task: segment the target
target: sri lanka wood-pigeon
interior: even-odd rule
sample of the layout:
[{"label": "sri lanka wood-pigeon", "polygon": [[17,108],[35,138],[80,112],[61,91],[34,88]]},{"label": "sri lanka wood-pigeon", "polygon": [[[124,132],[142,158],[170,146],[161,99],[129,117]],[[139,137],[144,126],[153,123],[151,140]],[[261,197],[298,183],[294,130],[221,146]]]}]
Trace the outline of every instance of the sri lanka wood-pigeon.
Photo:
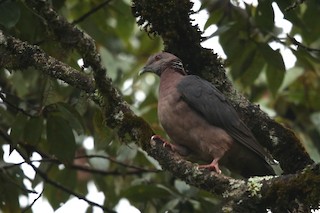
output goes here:
[{"label": "sri lanka wood-pigeon", "polygon": [[235,110],[223,94],[209,82],[195,75],[187,75],[180,59],[174,55],[166,52],[162,52],[154,55],[149,58],[146,65],[140,73],[151,72],[160,76],[159,96],[158,105],[158,117],[164,129],[174,144],[166,142],[159,136],[153,136],[152,140],[160,140],[174,151],[183,156],[190,154],[198,159],[210,163],[206,165],[200,165],[199,168],[208,168],[220,173],[218,162],[230,170],[245,177],[269,175],[276,174],[271,166],[273,160],[270,156],[257,141],[247,126],[241,120]]}]

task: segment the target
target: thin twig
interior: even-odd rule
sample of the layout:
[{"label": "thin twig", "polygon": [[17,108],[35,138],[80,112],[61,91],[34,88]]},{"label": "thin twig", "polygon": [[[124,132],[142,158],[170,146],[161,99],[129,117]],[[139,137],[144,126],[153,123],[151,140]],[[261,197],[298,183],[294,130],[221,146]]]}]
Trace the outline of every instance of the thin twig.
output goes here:
[{"label": "thin twig", "polygon": [[[129,165],[120,161],[119,161],[114,158],[109,156],[97,155],[81,155],[83,156],[79,156],[75,157],[75,159],[84,158],[100,158],[112,161],[113,162],[122,166],[135,169],[148,172],[151,171],[151,170],[147,169],[132,165]],[[153,173],[154,172],[159,170],[152,170]]]},{"label": "thin twig", "polygon": [[311,52],[320,52],[320,49],[319,49],[308,47],[304,45],[300,42],[298,41],[293,37],[288,34],[287,35],[287,36],[290,40],[292,43],[293,44],[301,48]]},{"label": "thin twig", "polygon": [[293,9],[294,9],[300,5],[300,4],[304,3],[305,0],[295,0],[291,5],[284,9],[286,10],[283,11],[287,12]]},{"label": "thin twig", "polygon": [[63,191],[76,197],[79,199],[86,201],[89,204],[93,206],[96,206],[100,208],[105,212],[115,213],[115,211],[110,209],[90,200],[89,200],[83,195],[76,192],[75,192],[59,183],[52,180],[42,171],[35,166],[31,163],[29,165],[33,168],[36,173],[47,183]]},{"label": "thin twig", "polygon": [[[154,169],[149,169],[141,168],[136,166],[130,165],[125,164],[118,161],[114,161],[118,164],[129,168],[133,168],[135,170],[126,171],[120,172],[122,171],[116,170],[109,171],[98,169],[92,168],[84,166],[72,164],[67,166],[68,168],[73,169],[79,170],[87,172],[94,174],[107,175],[115,175],[113,176],[122,175],[120,176],[127,175],[138,175],[144,173],[155,173],[162,172],[162,170]],[[23,162],[16,163],[12,164],[7,164],[1,167],[0,168],[5,170],[10,169],[14,167],[19,166],[25,163],[30,164],[28,163],[41,162],[43,163],[46,162],[58,164],[63,164],[63,163],[56,159],[48,158],[46,159],[36,160],[32,160],[28,162],[23,161]],[[95,156],[84,156],[74,158],[83,158],[85,157],[88,158],[98,157],[99,158],[103,158],[108,159],[103,156],[97,155]]]},{"label": "thin twig", "polygon": [[20,112],[29,117],[36,117],[32,115],[24,110],[20,108],[8,101],[4,94],[0,91],[0,97],[4,103],[5,103],[10,107],[18,111],[19,112]]},{"label": "thin twig", "polygon": [[271,34],[270,33],[272,40],[273,41],[278,42],[278,43],[283,45],[285,47],[291,50],[291,51],[295,51],[295,49],[289,45],[287,44],[289,43],[284,42],[288,39],[286,38],[280,38],[275,35]]},{"label": "thin twig", "polygon": [[[60,79],[68,84],[85,91],[90,94],[95,91],[95,86],[94,81],[91,77],[84,73],[80,72],[76,69],[60,61],[49,55],[37,46],[28,44],[27,42],[24,42],[12,36],[6,34],[0,30],[0,37],[3,38],[0,42],[0,47],[3,55],[11,59],[9,60],[0,61],[2,62],[1,66],[10,69],[25,69],[31,66],[56,79]],[[41,3],[47,1],[36,1]]]},{"label": "thin twig", "polygon": [[71,24],[77,24],[81,22],[87,18],[92,15],[100,9],[107,5],[110,1],[111,3],[111,0],[107,0],[99,4],[95,7],[94,6],[91,10],[84,14],[80,17],[74,20]]},{"label": "thin twig", "polygon": [[107,171],[103,170],[95,169],[88,167],[76,165],[72,165],[70,168],[79,170],[87,172],[92,173],[103,175],[111,175],[115,176],[122,175],[120,176],[129,175],[139,175],[143,173],[155,173],[162,172],[162,170],[140,170],[134,169],[136,170],[126,171],[122,172],[118,170]]},{"label": "thin twig", "polygon": [[23,161],[23,162],[17,163],[9,163],[1,167],[0,168],[1,169],[7,170],[21,165],[27,162]]},{"label": "thin twig", "polygon": [[[74,168],[76,169],[89,171],[93,173],[96,173],[104,175],[109,175],[114,174],[112,175],[123,174],[121,175],[128,174],[133,174],[149,172],[160,172],[163,170],[151,169],[147,169],[132,165],[129,165],[117,160],[114,158],[109,156],[99,155],[83,155],[81,156],[77,156],[73,159],[88,158],[100,158],[105,159],[125,167],[134,169],[137,171],[132,171],[125,173],[120,173],[116,171],[107,171],[89,168],[72,164],[73,165],[69,165],[70,168]],[[49,162],[59,164],[63,164],[61,161],[46,154],[41,152],[40,150],[34,150],[42,156],[42,160],[30,160],[27,162],[23,162],[12,164],[7,164],[1,167],[0,168],[5,169],[9,169],[14,167],[19,166],[24,163],[43,162]],[[11,139],[7,133],[5,133],[1,128],[0,130],[0,136],[2,136],[9,144],[13,144],[12,143]],[[21,145],[24,146],[23,142]]]},{"label": "thin twig", "polygon": [[42,195],[44,191],[44,189],[40,192],[42,193],[39,193],[38,197],[34,199],[32,203],[26,207],[20,212],[24,213],[28,211],[28,210],[32,208],[32,207],[39,198],[40,200],[40,198]]},{"label": "thin twig", "polygon": [[14,179],[10,178],[5,179],[10,182],[11,182],[11,184],[15,186],[21,190],[22,191],[26,193],[32,193],[37,194],[37,192],[33,190],[25,188],[14,181]]}]

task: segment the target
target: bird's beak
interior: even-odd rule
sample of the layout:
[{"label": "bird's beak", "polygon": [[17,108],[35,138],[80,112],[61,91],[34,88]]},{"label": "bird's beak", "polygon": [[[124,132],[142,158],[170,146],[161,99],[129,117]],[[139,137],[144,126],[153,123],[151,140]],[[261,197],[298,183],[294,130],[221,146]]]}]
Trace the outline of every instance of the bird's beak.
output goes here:
[{"label": "bird's beak", "polygon": [[149,72],[153,73],[154,71],[148,67],[146,66],[142,68],[143,69],[139,71],[138,75],[140,76],[145,73],[148,72]]},{"label": "bird's beak", "polygon": [[140,76],[148,71],[145,70],[145,67],[143,67],[143,69],[139,71],[138,75]]}]

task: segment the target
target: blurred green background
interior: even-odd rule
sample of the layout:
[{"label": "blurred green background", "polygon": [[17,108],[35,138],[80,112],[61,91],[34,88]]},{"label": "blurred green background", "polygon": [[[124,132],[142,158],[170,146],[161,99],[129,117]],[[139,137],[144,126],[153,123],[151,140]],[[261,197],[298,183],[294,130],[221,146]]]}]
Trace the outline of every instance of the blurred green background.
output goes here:
[{"label": "blurred green background", "polygon": [[[41,191],[54,210],[70,199],[70,195],[47,183],[33,172],[26,174],[31,168],[25,164],[8,163],[9,145],[8,141],[3,135],[8,134],[12,142],[11,149],[22,143],[29,148],[26,154],[31,160],[38,159],[35,163],[49,178],[84,196],[88,193],[88,185],[93,183],[104,196],[104,205],[111,209],[115,207],[121,198],[126,198],[142,212],[213,212],[220,207],[220,198],[186,184],[166,172],[158,172],[159,165],[135,144],[121,144],[112,130],[103,126],[102,112],[89,98],[86,93],[48,76],[33,68],[10,70],[0,67],[0,122],[2,155],[0,177],[0,207],[3,212],[20,212],[20,209],[28,208],[37,196],[25,189]],[[294,131],[301,140],[311,156],[316,162],[320,162],[320,77],[320,28],[318,22],[320,15],[320,2],[315,0],[307,1],[286,12],[291,3],[284,0],[277,1],[261,0],[256,2],[217,0],[196,1],[194,17],[197,17],[193,24],[202,23],[201,30],[206,30],[204,45],[217,53],[215,41],[220,43],[227,73],[237,89],[246,95],[250,101],[260,104],[262,109],[279,122]],[[161,38],[145,33],[131,13],[131,0],[111,0],[98,10],[87,16],[83,15],[107,1],[99,0],[52,0],[52,7],[62,16],[92,37],[95,41],[108,75],[137,115],[142,116],[158,134],[165,135],[157,120],[157,97],[158,79],[150,74],[138,78],[138,72],[151,54],[158,52],[163,49]],[[3,0],[0,3],[0,29],[6,33],[34,45],[38,45],[48,54],[76,69],[91,75],[91,69],[81,69],[83,63],[78,53],[63,46],[54,40],[43,20],[25,5],[25,1]],[[275,13],[284,15],[287,25],[276,24]],[[107,173],[87,173],[76,167],[83,166]],[[52,160],[54,155],[60,162],[72,163],[75,167],[68,167]],[[93,207],[89,206],[85,211],[89,212],[93,211]],[[74,158],[86,155],[86,158]]]}]

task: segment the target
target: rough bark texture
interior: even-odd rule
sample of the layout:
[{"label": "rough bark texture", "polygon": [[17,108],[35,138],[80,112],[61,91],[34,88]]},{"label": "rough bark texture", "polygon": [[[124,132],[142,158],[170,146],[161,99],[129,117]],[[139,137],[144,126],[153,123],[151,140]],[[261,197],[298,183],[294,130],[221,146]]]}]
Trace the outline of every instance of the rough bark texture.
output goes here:
[{"label": "rough bark texture", "polygon": [[25,69],[31,66],[37,69],[42,71],[46,74],[54,78],[62,80],[69,84],[74,86],[89,93],[93,93],[95,89],[94,80],[87,75],[75,69],[48,55],[42,50],[37,46],[28,44],[27,42],[23,42],[11,36],[6,35],[0,30],[0,43],[1,47],[0,58],[0,67],[5,67],[9,69]]},{"label": "rough bark texture", "polygon": [[[231,83],[226,77],[225,73],[216,56],[211,51],[200,46],[201,37],[197,26],[192,26],[189,19],[191,4],[188,0],[165,0],[161,1],[149,0],[135,0],[133,10],[136,17],[140,17],[140,24],[147,22],[148,32],[158,34],[163,38],[167,51],[175,54],[182,59],[192,73],[200,75],[212,82],[228,97],[232,100],[234,105],[243,119],[253,131],[260,142],[270,150],[274,157],[279,160],[283,169],[287,173],[294,173],[299,170],[306,168],[294,175],[285,175],[278,177],[264,177],[239,180],[228,177],[204,170],[198,170],[195,165],[182,159],[178,156],[164,148],[161,144],[149,140],[153,132],[149,125],[141,118],[137,117],[130,109],[119,93],[113,86],[110,78],[106,77],[106,68],[102,67],[100,57],[96,50],[93,40],[61,17],[52,9],[47,1],[39,0],[27,0],[26,4],[42,17],[55,37],[59,42],[77,50],[84,60],[87,67],[91,67],[94,71],[95,85],[91,79],[48,56],[37,47],[28,45],[12,37],[0,33],[0,51],[9,54],[0,56],[1,67],[14,68],[24,68],[28,66],[33,66],[47,74],[67,82],[71,85],[82,89],[88,92],[97,91],[91,97],[98,102],[104,113],[106,124],[117,132],[122,141],[135,141],[152,156],[159,161],[163,168],[190,184],[224,197],[227,202],[222,211],[229,212],[262,212],[269,208],[279,212],[313,208],[318,207],[320,194],[320,166],[316,165],[305,168],[308,164],[313,163],[292,131],[285,128],[271,119],[255,105],[236,92]],[[41,57],[45,57],[51,63],[47,64]],[[26,50],[30,55],[26,56]],[[78,77],[74,78],[75,73]]]},{"label": "rough bark texture", "polygon": [[181,59],[189,72],[200,76],[211,82],[230,99],[240,115],[245,122],[252,130],[259,142],[264,146],[269,149],[272,154],[280,163],[283,170],[286,174],[293,173],[302,169],[307,165],[312,164],[313,162],[294,133],[273,120],[256,105],[251,103],[242,95],[235,90],[232,84],[225,74],[225,71],[216,55],[209,50],[201,47],[200,42],[202,41],[201,34],[197,26],[192,25],[189,15],[192,14],[191,8],[193,4],[186,0],[177,1],[171,0],[160,1],[152,0],[134,0],[133,13],[139,19],[138,24],[143,25],[146,31],[152,34],[159,35],[163,38],[166,51],[174,54]]}]

